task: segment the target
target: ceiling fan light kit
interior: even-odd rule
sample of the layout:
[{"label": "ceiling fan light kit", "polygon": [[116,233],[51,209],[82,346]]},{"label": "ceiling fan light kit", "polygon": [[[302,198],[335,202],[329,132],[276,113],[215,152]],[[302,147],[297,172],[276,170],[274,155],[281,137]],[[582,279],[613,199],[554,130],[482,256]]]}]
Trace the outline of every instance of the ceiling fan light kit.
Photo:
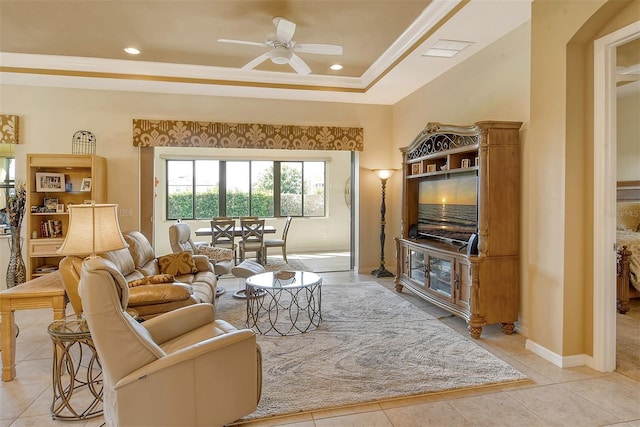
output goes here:
[{"label": "ceiling fan light kit", "polygon": [[278,64],[288,64],[292,56],[292,51],[284,46],[276,46],[268,53],[269,57],[273,63]]},{"label": "ceiling fan light kit", "polygon": [[271,49],[268,52],[258,56],[242,67],[243,70],[253,69],[269,58],[275,64],[281,65],[288,64],[299,74],[304,75],[311,73],[311,69],[307,65],[304,60],[294,53],[295,52],[314,54],[337,55],[342,55],[342,46],[326,44],[297,44],[293,39],[296,27],[296,24],[281,17],[275,17],[272,21],[276,28],[275,35],[270,34],[266,42],[262,43],[250,41],[223,39],[218,39],[218,42],[249,45],[267,47]]}]

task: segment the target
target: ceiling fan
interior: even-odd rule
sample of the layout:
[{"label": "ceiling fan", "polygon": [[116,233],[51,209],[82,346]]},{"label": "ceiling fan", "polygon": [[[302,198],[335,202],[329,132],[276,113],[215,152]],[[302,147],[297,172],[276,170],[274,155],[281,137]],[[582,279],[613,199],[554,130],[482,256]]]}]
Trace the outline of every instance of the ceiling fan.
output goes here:
[{"label": "ceiling fan", "polygon": [[269,51],[257,57],[242,67],[245,70],[251,70],[269,58],[274,64],[289,64],[298,74],[305,75],[311,73],[311,69],[308,66],[296,53],[304,53],[334,55],[341,55],[343,51],[342,46],[327,44],[298,44],[293,39],[296,27],[296,24],[281,17],[274,17],[273,22],[276,28],[276,33],[268,36],[265,43],[239,40],[221,39],[217,42],[251,45],[271,48]]}]

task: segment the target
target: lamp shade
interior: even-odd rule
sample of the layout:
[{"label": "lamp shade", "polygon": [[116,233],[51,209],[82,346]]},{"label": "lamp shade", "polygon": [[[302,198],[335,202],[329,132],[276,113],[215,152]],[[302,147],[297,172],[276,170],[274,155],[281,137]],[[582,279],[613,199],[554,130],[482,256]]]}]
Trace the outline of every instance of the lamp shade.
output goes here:
[{"label": "lamp shade", "polygon": [[385,180],[392,176],[395,171],[394,169],[376,169],[372,171],[382,180]]},{"label": "lamp shade", "polygon": [[121,233],[118,223],[116,204],[87,204],[83,205],[69,205],[69,225],[65,240],[56,252],[64,255],[88,255],[94,256],[98,253],[116,250],[129,247]]}]

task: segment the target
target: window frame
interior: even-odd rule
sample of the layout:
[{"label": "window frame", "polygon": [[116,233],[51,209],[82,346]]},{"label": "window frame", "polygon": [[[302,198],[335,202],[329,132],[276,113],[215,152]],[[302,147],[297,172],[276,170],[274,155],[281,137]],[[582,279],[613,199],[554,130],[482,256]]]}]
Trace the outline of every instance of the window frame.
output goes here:
[{"label": "window frame", "polygon": [[[302,163],[301,178],[302,188],[300,193],[301,215],[290,215],[296,217],[323,218],[328,215],[326,184],[327,186],[327,160],[313,158],[302,160],[285,159],[281,160],[269,159],[247,159],[241,158],[233,159],[194,158],[165,158],[165,170],[167,171],[165,181],[165,216],[167,220],[205,220],[211,217],[196,218],[197,206],[197,195],[196,190],[197,186],[196,162],[200,160],[214,160],[218,162],[218,216],[227,216],[227,202],[228,198],[227,177],[227,162],[249,162],[249,210],[248,215],[252,214],[252,197],[253,185],[251,181],[252,162],[272,162],[273,172],[273,216],[259,215],[268,218],[282,218],[289,215],[281,213],[281,166],[285,163]],[[191,162],[192,174],[191,192],[192,196],[192,212],[190,217],[176,218],[169,216],[170,199],[169,186],[169,162]],[[305,165],[307,163],[323,163],[323,170],[322,215],[305,215],[305,197],[309,192],[309,188],[305,193]]]}]

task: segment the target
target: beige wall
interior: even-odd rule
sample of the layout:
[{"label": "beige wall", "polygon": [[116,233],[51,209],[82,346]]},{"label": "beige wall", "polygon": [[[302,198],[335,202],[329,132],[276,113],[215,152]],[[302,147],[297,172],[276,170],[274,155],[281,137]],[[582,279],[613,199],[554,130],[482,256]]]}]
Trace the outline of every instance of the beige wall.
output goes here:
[{"label": "beige wall", "polygon": [[593,40],[640,18],[637,14],[628,12],[637,8],[637,1],[559,1],[536,0],[532,5],[531,61],[532,65],[530,133],[529,140],[532,147],[528,161],[530,165],[529,252],[527,271],[529,278],[529,294],[528,303],[531,314],[530,340],[559,356],[592,355],[593,317],[593,86]]},{"label": "beige wall", "polygon": [[[131,209],[134,216],[120,218],[122,229],[137,229],[140,223],[139,207],[138,149],[132,146],[132,118],[176,119],[231,122],[250,122],[284,124],[349,126],[364,127],[365,151],[359,154],[362,179],[361,186],[356,193],[360,203],[360,226],[356,264],[365,271],[376,268],[379,258],[379,181],[373,179],[369,168],[391,167],[391,107],[336,103],[281,101],[273,100],[161,94],[1,85],[0,90],[0,113],[21,115],[21,144],[16,147],[17,172],[18,178],[24,178],[26,153],[71,153],[71,136],[78,130],[91,130],[97,137],[97,154],[108,158],[109,201],[119,204],[120,208]],[[317,237],[312,233],[309,238]]]}]

